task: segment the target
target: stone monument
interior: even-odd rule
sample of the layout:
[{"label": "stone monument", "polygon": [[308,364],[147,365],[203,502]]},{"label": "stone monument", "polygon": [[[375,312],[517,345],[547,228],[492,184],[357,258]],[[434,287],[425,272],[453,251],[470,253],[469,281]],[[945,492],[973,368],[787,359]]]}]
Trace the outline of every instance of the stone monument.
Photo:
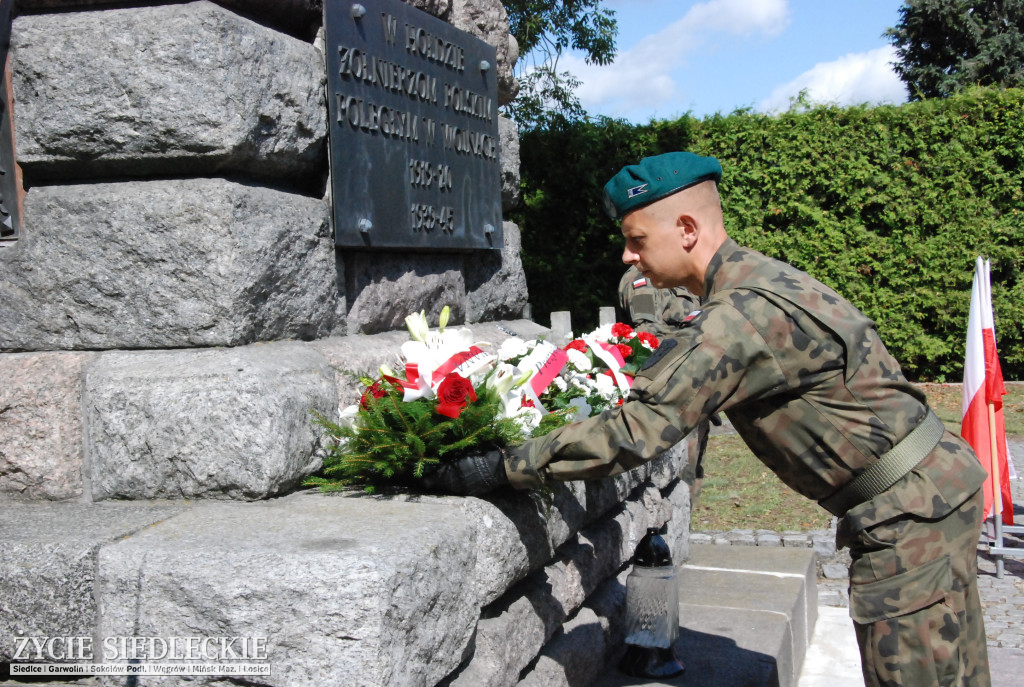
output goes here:
[{"label": "stone monument", "polygon": [[[329,496],[298,488],[319,465],[324,438],[311,421],[312,410],[330,417],[356,398],[351,375],[393,361],[405,336],[403,317],[422,308],[434,322],[445,304],[483,340],[499,343],[512,332],[532,339],[546,330],[521,317],[528,297],[520,256],[519,229],[500,216],[519,199],[517,127],[497,109],[515,96],[517,48],[498,0],[229,0],[155,3],[150,0],[2,0],[10,41],[0,139],[9,131],[0,199],[0,381],[0,664],[16,663],[31,638],[81,636],[98,648],[111,637],[263,636],[272,675],[246,678],[265,685],[557,684],[602,670],[563,659],[617,647],[623,566],[645,529],[670,521],[673,550],[685,557],[689,489],[678,478],[687,458],[685,444],[639,471],[597,483],[568,483],[547,494],[500,494],[486,498]],[[105,676],[103,684],[125,684],[125,677]]]}]

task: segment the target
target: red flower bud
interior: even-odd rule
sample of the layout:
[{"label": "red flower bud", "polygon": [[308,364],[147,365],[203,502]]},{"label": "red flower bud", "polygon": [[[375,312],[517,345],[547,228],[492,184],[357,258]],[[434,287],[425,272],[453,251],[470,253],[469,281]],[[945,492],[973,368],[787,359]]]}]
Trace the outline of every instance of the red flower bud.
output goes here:
[{"label": "red flower bud", "polygon": [[380,380],[378,380],[363,393],[360,400],[360,406],[365,410],[369,410],[370,398],[377,399],[384,397],[389,393],[387,391],[383,386]]}]

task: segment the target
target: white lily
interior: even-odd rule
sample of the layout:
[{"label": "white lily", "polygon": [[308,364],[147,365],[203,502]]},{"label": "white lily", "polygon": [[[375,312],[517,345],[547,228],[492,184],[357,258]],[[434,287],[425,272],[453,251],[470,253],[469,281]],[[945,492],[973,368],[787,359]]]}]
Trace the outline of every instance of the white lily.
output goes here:
[{"label": "white lily", "polygon": [[[336,424],[341,427],[355,428],[359,409],[359,405],[350,405],[340,410]],[[349,438],[335,437],[336,442],[339,450],[345,450],[348,446],[350,442]]]},{"label": "white lily", "polygon": [[411,337],[414,341],[425,342],[429,330],[429,326],[425,315],[425,311],[422,310],[418,313],[409,314],[405,319],[406,325]]},{"label": "white lily", "polygon": [[508,363],[499,362],[496,366],[493,374],[487,380],[486,386],[496,397],[500,397],[512,390],[516,383],[516,368]]},{"label": "white lily", "polygon": [[401,345],[401,351],[406,362],[418,364],[421,375],[432,373],[439,365],[458,353],[468,350],[473,344],[473,336],[471,331],[467,328],[447,329],[444,333],[428,330],[421,339],[406,342]]},{"label": "white lily", "polygon": [[353,426],[358,415],[359,407],[358,405],[350,405],[340,411],[339,415],[338,424],[341,426]]},{"label": "white lily", "polygon": [[488,392],[498,399],[501,405],[503,417],[514,417],[521,407],[522,395],[521,387],[531,378],[532,372],[521,373],[517,368],[507,363],[498,363],[494,372],[488,379],[487,384]]},{"label": "white lily", "polygon": [[[411,340],[402,344],[401,349],[402,356],[406,364],[416,366],[418,377],[416,381],[418,390],[407,388],[404,398],[409,401],[424,397],[431,397],[435,394],[436,385],[433,375],[439,367],[454,356],[469,350],[474,344],[472,331],[465,327],[456,329],[446,328],[451,314],[450,307],[445,306],[440,315],[440,327],[436,330],[429,329],[424,311],[410,315],[405,319]],[[459,374],[469,379],[475,384],[480,381],[480,376],[488,370],[494,361],[494,355],[481,355],[472,359],[458,369]]]}]

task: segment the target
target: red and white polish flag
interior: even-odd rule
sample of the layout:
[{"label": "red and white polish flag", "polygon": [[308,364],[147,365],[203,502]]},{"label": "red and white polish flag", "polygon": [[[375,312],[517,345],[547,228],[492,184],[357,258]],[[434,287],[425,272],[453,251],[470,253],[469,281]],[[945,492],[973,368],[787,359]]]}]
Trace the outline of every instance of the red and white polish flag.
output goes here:
[{"label": "red and white polish flag", "polygon": [[[1002,398],[1006,391],[997,354],[990,286],[990,264],[978,257],[974,276],[968,324],[962,407],[963,415],[961,435],[972,447],[989,474],[984,486],[986,517],[991,513],[994,501],[993,473],[997,471],[1000,484],[1002,518],[1004,524],[1013,525],[1013,509],[1009,482],[1013,468],[1007,447]],[[993,464],[993,443],[997,462]]]}]

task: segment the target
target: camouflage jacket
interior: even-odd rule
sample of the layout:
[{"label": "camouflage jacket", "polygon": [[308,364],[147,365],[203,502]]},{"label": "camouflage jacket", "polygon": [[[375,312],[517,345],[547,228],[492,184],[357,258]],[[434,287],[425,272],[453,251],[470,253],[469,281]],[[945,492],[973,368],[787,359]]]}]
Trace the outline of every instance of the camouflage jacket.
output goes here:
[{"label": "camouflage jacket", "polygon": [[[510,449],[506,467],[512,485],[522,488],[538,486],[547,478],[562,480],[601,478],[634,468],[678,442],[702,420],[724,411],[751,450],[792,489],[818,502],[830,496],[909,433],[929,412],[923,394],[907,381],[877,335],[873,322],[826,286],[801,271],[727,240],[711,261],[706,274],[706,296],[699,310],[660,346],[635,379],[628,401],[622,406]],[[911,493],[895,493],[886,509],[925,515],[960,504],[980,487],[986,474],[964,441],[947,432],[937,447],[901,483],[912,482]],[[875,511],[865,516],[864,526],[884,515]],[[945,507],[930,497],[939,494]]]},{"label": "camouflage jacket", "polygon": [[619,299],[616,315],[618,321],[632,324],[636,329],[654,334],[660,338],[672,335],[683,323],[687,315],[698,307],[699,300],[684,287],[677,287],[669,289],[658,289],[652,286],[635,267],[630,267],[621,278],[618,291]]}]

